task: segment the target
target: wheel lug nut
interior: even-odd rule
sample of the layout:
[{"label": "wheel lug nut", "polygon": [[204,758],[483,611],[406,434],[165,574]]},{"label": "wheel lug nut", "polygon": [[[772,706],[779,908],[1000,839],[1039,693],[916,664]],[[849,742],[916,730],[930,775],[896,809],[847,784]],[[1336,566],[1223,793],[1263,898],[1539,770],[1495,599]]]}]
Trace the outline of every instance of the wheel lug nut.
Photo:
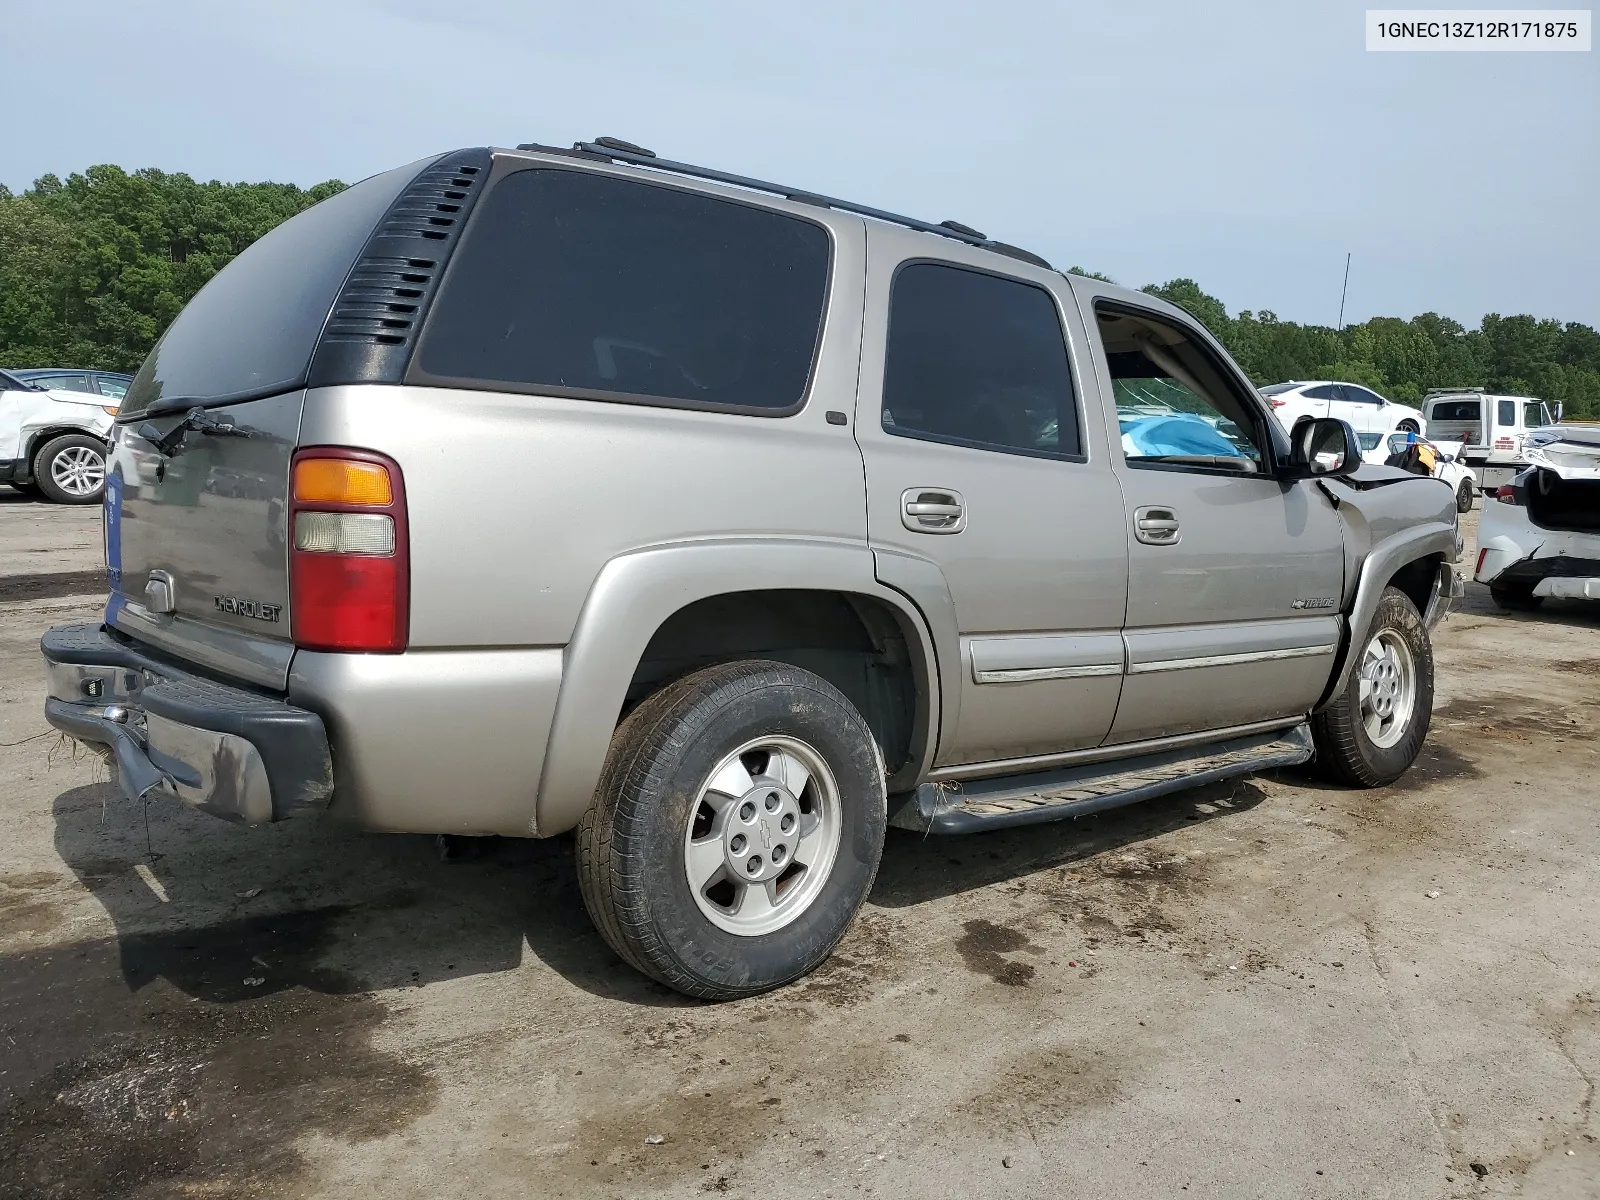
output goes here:
[{"label": "wheel lug nut", "polygon": [[756,811],[754,804],[747,801],[740,806],[739,815],[742,820],[748,822],[754,819]]},{"label": "wheel lug nut", "polygon": [[791,832],[795,825],[795,818],[793,814],[785,814],[780,823],[781,830],[785,833]]},{"label": "wheel lug nut", "polygon": [[736,835],[731,839],[730,848],[735,854],[741,853],[744,849],[746,844],[746,838],[742,835]]},{"label": "wheel lug nut", "polygon": [[766,797],[765,804],[767,811],[771,812],[776,811],[779,806],[780,798],[776,792],[769,792]]},{"label": "wheel lug nut", "polygon": [[781,843],[774,846],[771,851],[771,859],[774,864],[778,864],[782,862],[786,853],[786,847]]},{"label": "wheel lug nut", "polygon": [[752,856],[748,861],[747,866],[747,870],[750,874],[754,875],[759,873],[762,867],[762,860],[760,856]]}]

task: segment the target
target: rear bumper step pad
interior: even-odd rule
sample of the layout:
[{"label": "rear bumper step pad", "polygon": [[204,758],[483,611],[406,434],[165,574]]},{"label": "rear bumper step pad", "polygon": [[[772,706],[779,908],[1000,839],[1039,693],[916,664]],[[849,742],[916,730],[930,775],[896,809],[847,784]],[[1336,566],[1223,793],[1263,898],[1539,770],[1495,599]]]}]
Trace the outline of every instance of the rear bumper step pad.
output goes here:
[{"label": "rear bumper step pad", "polygon": [[1066,769],[972,781],[965,784],[922,784],[908,796],[891,817],[892,825],[925,833],[954,834],[1067,819],[1254,772],[1306,762],[1314,755],[1309,726],[1303,724],[1278,732],[1233,739],[1200,747]]}]

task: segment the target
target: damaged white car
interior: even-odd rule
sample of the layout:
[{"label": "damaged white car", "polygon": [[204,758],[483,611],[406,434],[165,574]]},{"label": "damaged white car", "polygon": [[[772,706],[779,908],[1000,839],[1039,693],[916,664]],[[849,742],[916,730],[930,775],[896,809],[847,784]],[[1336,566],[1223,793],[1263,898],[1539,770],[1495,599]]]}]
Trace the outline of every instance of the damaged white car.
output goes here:
[{"label": "damaged white car", "polygon": [[1377,465],[1399,466],[1419,474],[1428,474],[1448,484],[1455,495],[1457,511],[1463,514],[1470,511],[1478,491],[1476,476],[1463,460],[1463,444],[1441,445],[1414,433],[1397,432],[1385,436],[1373,435],[1358,435],[1365,461]]},{"label": "damaged white car", "polygon": [[1547,597],[1600,600],[1600,426],[1559,425],[1531,433],[1523,447],[1530,466],[1494,493],[1494,502],[1485,502],[1479,530],[1479,547],[1474,577],[1489,586],[1494,601],[1507,610],[1536,608]]},{"label": "damaged white car", "polygon": [[24,492],[36,492],[57,503],[86,504],[100,503],[104,492],[106,446],[118,405],[106,403],[107,397],[89,392],[47,389],[0,370],[0,481]]}]

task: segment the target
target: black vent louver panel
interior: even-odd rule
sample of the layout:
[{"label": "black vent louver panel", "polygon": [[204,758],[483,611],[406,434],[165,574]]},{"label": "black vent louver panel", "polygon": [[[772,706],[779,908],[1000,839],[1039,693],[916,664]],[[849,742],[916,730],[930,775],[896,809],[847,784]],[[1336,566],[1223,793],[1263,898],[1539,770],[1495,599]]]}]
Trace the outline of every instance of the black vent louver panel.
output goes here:
[{"label": "black vent louver panel", "polygon": [[334,304],[310,367],[308,387],[350,383],[396,383],[401,382],[426,310],[438,288],[446,262],[479,195],[487,185],[492,160],[489,149],[476,149],[443,156],[421,172],[394,202],[353,267]]}]

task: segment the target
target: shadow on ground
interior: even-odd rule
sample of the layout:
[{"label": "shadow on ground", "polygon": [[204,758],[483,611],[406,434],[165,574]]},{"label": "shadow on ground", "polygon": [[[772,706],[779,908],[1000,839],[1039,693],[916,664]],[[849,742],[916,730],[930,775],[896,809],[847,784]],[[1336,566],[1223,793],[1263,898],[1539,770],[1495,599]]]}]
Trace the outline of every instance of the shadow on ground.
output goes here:
[{"label": "shadow on ground", "polygon": [[[573,986],[628,1006],[693,1007],[694,1003],[645,979],[621,963],[592,930],[576,887],[569,838],[542,842],[497,841],[468,861],[441,862],[428,838],[360,834],[323,822],[242,830],[167,804],[143,811],[118,799],[111,784],[65,791],[55,801],[56,847],[63,863],[112,918],[115,936],[71,941],[59,873],[1,877],[4,897],[25,896],[27,903],[0,903],[0,934],[46,931],[52,943],[0,957],[0,1041],[7,1045],[0,1080],[0,1196],[163,1195],[192,1191],[285,1194],[308,1184],[297,1146],[307,1134],[357,1143],[398,1130],[436,1103],[439,1088],[430,1065],[409,1059],[376,1036],[412,989],[519,967],[527,951]],[[1258,804],[1264,795],[1248,781],[1218,785],[1075,821],[955,839],[892,832],[870,905],[904,909],[1115,849]]]}]

